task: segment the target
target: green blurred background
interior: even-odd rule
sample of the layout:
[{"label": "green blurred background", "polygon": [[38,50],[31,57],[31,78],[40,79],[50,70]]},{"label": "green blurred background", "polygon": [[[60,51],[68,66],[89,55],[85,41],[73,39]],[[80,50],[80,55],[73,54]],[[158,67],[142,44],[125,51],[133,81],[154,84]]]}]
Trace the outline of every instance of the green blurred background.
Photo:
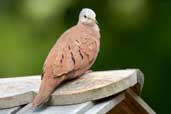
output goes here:
[{"label": "green blurred background", "polygon": [[7,77],[41,74],[42,65],[49,51],[62,32],[77,23],[79,11],[83,8],[88,7],[93,9],[97,14],[97,20],[99,21],[99,25],[101,29],[101,50],[97,60],[92,70],[124,69],[127,68],[139,68],[145,73],[145,83],[142,95],[143,99],[159,114],[169,114],[169,109],[171,106],[170,98],[171,94],[170,78],[171,72],[171,0],[90,0],[47,0],[0,0],[0,77]]}]

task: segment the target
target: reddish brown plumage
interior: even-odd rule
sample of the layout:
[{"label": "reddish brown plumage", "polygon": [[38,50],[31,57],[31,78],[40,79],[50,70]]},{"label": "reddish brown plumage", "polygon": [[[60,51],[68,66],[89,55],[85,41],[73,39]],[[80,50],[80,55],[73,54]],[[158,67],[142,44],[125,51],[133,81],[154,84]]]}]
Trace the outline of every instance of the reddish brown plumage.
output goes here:
[{"label": "reddish brown plumage", "polygon": [[65,80],[78,77],[79,76],[85,73],[92,65],[96,59],[97,55],[99,51],[100,39],[100,35],[98,27],[95,23],[93,25],[89,25],[78,22],[79,23],[62,34],[53,47],[49,53],[48,57],[47,57],[43,67],[43,74],[41,84],[38,95],[37,95],[33,101],[33,106],[38,106],[48,101],[50,95],[59,84]]}]

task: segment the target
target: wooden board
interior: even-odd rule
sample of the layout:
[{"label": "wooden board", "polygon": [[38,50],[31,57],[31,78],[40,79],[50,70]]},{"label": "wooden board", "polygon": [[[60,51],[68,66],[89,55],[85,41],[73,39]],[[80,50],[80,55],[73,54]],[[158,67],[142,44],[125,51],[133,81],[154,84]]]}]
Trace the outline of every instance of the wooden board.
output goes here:
[{"label": "wooden board", "polygon": [[35,94],[33,91],[38,91],[39,86],[40,82],[40,76],[30,76],[28,77],[24,77],[8,78],[1,78],[0,81],[0,109],[4,108],[8,108],[18,106],[29,103],[32,101]]},{"label": "wooden board", "polygon": [[0,114],[14,114],[21,108],[19,107],[14,107],[12,108],[11,108],[0,110]]},{"label": "wooden board", "polygon": [[122,93],[114,97],[105,99],[104,101],[104,99],[100,102],[95,102],[95,104],[92,108],[85,112],[85,114],[105,114],[120,103],[121,101],[125,99],[125,93]]},{"label": "wooden board", "polygon": [[91,101],[84,103],[72,105],[58,106],[52,106],[44,107],[41,109],[37,111],[27,110],[28,109],[26,108],[30,106],[26,106],[16,113],[17,114],[104,114],[110,110],[118,104],[123,100],[124,100],[125,96],[125,94],[123,93],[120,94],[115,96],[109,97],[111,98],[104,99],[100,101]]},{"label": "wooden board", "polygon": [[[76,104],[99,99],[113,95],[125,90],[133,86],[138,83],[143,84],[141,80],[139,83],[139,79],[143,79],[143,75],[139,75],[140,71],[136,69],[127,69],[125,70],[101,71],[89,73],[89,74],[84,75],[77,79],[67,82],[63,84],[59,87],[57,89],[52,95],[51,101],[48,103],[51,105],[59,105]],[[7,108],[21,105],[29,103],[32,101],[38,90],[40,82],[40,76],[30,76],[30,77],[8,78],[0,79],[0,87],[3,89],[0,89],[0,108]]]},{"label": "wooden board", "polygon": [[143,100],[143,99],[138,96],[135,92],[130,89],[128,89],[125,93],[125,97],[126,97],[123,101],[112,110],[106,114],[156,114],[156,112],[154,112],[152,108],[146,103]]},{"label": "wooden board", "polygon": [[156,114],[138,95],[130,89],[129,89],[125,91],[116,95],[112,96],[95,101],[91,101],[84,103],[72,105],[58,106],[44,106],[40,109],[35,111],[33,111],[30,104],[25,106],[22,108],[18,107],[0,110],[0,114],[107,114],[105,113],[110,114]]},{"label": "wooden board", "polygon": [[[77,104],[73,105],[63,106],[45,106],[38,110],[34,111],[33,112],[32,107],[31,109],[29,105],[31,104],[28,105],[16,113],[17,114],[82,114],[87,110],[93,106],[93,103],[91,102],[87,102],[85,103]],[[28,106],[29,108],[27,108]]]}]

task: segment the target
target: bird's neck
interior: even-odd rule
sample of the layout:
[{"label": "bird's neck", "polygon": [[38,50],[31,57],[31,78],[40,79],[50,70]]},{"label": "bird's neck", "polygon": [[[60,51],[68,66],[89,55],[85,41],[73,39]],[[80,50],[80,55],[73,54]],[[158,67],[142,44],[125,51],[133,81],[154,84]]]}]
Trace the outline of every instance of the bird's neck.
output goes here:
[{"label": "bird's neck", "polygon": [[87,24],[79,22],[78,23],[77,25],[79,26],[86,27],[90,29],[93,29],[95,31],[99,31],[99,28],[97,24],[96,23],[92,24]]},{"label": "bird's neck", "polygon": [[96,34],[97,35],[98,33],[100,38],[99,30],[100,32],[98,25],[96,24],[91,25],[87,24],[79,23],[76,25],[79,26],[82,28],[86,28],[86,30],[87,30],[91,33]]}]

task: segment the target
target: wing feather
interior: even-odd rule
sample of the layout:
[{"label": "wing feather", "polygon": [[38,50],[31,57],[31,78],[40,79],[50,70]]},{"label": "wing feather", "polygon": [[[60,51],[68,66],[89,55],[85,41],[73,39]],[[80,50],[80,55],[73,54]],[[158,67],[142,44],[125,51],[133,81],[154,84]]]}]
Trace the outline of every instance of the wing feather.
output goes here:
[{"label": "wing feather", "polygon": [[54,75],[54,77],[59,77],[65,74],[81,69],[90,67],[95,59],[96,59],[98,49],[97,46],[97,40],[90,35],[83,33],[85,34],[77,34],[73,35],[72,31],[67,31],[67,33],[64,33],[64,34],[57,42],[55,46],[56,47],[53,47],[50,53],[50,54],[45,62],[43,71],[44,73],[47,68],[48,67],[52,68],[52,71]]}]

